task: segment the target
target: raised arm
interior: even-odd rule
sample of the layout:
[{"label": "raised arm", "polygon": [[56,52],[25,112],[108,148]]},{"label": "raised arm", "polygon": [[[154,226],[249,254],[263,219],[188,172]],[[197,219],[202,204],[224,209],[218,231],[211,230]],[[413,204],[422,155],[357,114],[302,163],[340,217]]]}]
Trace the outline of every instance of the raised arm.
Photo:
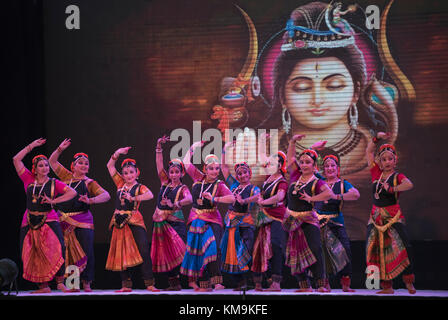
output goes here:
[{"label": "raised arm", "polygon": [[69,139],[64,139],[60,145],[58,147],[51,155],[49,159],[49,163],[52,170],[56,172],[59,167],[64,167],[58,161],[59,157],[63,151],[69,147],[71,143],[71,140]]},{"label": "raised arm", "polygon": [[375,156],[376,142],[380,139],[385,139],[389,137],[390,136],[386,133],[382,132],[378,132],[374,138],[368,141],[368,143],[366,149],[366,157],[369,169],[370,168],[371,168],[375,162]]},{"label": "raised arm", "polygon": [[121,154],[127,154],[129,150],[132,147],[124,147],[116,150],[109,160],[107,164],[107,166],[109,173],[111,177],[114,177],[117,172],[115,165],[118,158]]},{"label": "raised arm", "polygon": [[188,169],[192,166],[194,166],[191,162],[191,158],[194,153],[196,148],[200,146],[202,147],[204,145],[205,141],[198,141],[194,143],[193,144],[187,152],[185,156],[184,157],[183,161],[185,168],[186,172],[191,175],[191,171]]},{"label": "raised arm", "polygon": [[13,158],[13,163],[17,173],[19,175],[25,166],[22,159],[36,147],[41,146],[47,141],[43,137],[32,142],[27,146],[16,154]]},{"label": "raised arm", "polygon": [[235,143],[233,141],[229,141],[231,142],[228,142],[224,145],[222,153],[222,160],[221,170],[223,175],[225,179],[226,182],[229,176],[230,176],[230,172],[229,167],[226,161],[226,154],[229,147]]},{"label": "raised arm", "polygon": [[168,136],[164,135],[164,136],[160,138],[157,140],[156,153],[156,162],[157,172],[159,176],[164,169],[163,158],[163,151],[162,144],[167,143],[165,142],[170,141],[170,138]]}]

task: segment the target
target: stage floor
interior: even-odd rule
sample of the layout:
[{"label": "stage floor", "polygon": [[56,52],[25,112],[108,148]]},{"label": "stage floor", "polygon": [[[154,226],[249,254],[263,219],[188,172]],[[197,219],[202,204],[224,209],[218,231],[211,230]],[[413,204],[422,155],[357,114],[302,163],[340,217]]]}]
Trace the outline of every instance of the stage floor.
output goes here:
[{"label": "stage floor", "polygon": [[136,289],[128,293],[118,293],[113,290],[94,290],[88,293],[82,291],[76,292],[64,293],[54,289],[51,293],[41,294],[32,294],[31,291],[19,291],[17,297],[15,292],[11,292],[11,297],[31,299],[36,298],[62,298],[93,299],[106,297],[109,298],[120,298],[127,299],[132,298],[143,299],[162,299],[164,300],[175,299],[198,300],[196,299],[217,300],[231,299],[234,300],[244,299],[251,300],[260,300],[269,299],[276,300],[302,298],[320,299],[361,298],[398,298],[405,299],[422,298],[426,299],[437,298],[448,299],[448,290],[418,290],[416,294],[409,294],[406,289],[396,289],[394,294],[390,295],[380,295],[376,294],[377,290],[358,289],[352,293],[344,292],[340,289],[334,289],[329,293],[321,293],[317,292],[307,293],[298,293],[293,289],[284,289],[280,292],[261,292],[250,290],[243,292],[230,289],[226,289],[209,292],[196,292],[191,289],[184,289],[180,291],[170,291],[150,292],[146,290]]}]

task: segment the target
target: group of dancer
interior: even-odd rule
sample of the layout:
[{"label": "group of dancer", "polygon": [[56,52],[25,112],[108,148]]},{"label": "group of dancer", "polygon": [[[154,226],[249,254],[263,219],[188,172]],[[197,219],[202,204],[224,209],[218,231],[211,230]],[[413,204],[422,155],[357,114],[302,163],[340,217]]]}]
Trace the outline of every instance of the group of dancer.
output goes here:
[{"label": "group of dancer", "polygon": [[[120,272],[122,286],[117,292],[132,292],[131,268],[139,265],[145,286],[149,291],[156,292],[154,273],[165,273],[168,277],[169,287],[165,290],[182,290],[180,276],[188,278],[188,285],[196,291],[209,291],[223,289],[223,272],[231,275],[236,285],[235,290],[247,289],[248,282],[252,279],[256,291],[281,291],[283,268],[286,264],[298,282],[298,292],[330,292],[329,275],[339,275],[343,292],[354,292],[350,287],[352,270],[350,243],[344,224],[342,209],[343,201],[355,201],[360,197],[358,190],[340,175],[339,157],[330,154],[324,157],[320,175],[318,165],[318,153],[326,141],[319,141],[296,156],[295,144],[304,135],[293,135],[286,154],[282,151],[264,160],[266,167],[275,166],[259,188],[251,183],[252,170],[245,161],[234,165],[234,177],[225,159],[226,145],[223,150],[222,162],[216,155],[207,155],[201,170],[191,163],[191,156],[205,143],[200,140],[191,146],[183,160],[173,159],[164,168],[163,145],[170,139],[165,136],[158,139],[155,151],[157,171],[161,184],[153,217],[152,242],[149,241],[143,217],[139,209],[140,203],[155,198],[149,188],[138,181],[140,171],[135,159],[123,159],[119,170],[115,167],[119,157],[127,154],[131,147],[119,148],[113,153],[107,164],[108,171],[116,186],[115,209],[110,224],[111,238],[105,269]],[[58,290],[66,292],[73,291],[64,285],[65,268],[72,264],[79,268],[83,290],[89,292],[94,278],[94,228],[90,205],[107,202],[111,197],[96,181],[88,177],[89,157],[84,153],[75,154],[69,170],[58,162],[59,155],[72,144],[69,139],[64,140],[48,159],[44,154],[33,157],[31,171],[24,166],[23,159],[29,152],[45,143],[46,139],[38,139],[27,146],[13,158],[14,166],[25,187],[27,203],[21,226],[20,239],[24,278],[39,285],[39,289],[33,293],[51,293],[49,282],[56,280]],[[412,182],[402,174],[396,172],[397,154],[393,145],[378,143],[388,135],[380,132],[368,144],[366,154],[372,177],[373,204],[367,230],[366,265],[379,267],[382,290],[377,293],[393,293],[392,280],[401,274],[409,293],[415,293],[411,249],[398,199],[399,194],[412,188]],[[217,204],[228,204],[228,209],[223,219]],[[184,184],[182,179],[187,173],[193,181],[191,188]],[[186,221],[182,207],[193,205]],[[59,179],[49,177],[50,167]],[[263,287],[263,279],[267,280],[267,287]],[[221,172],[225,179],[219,180]]]}]

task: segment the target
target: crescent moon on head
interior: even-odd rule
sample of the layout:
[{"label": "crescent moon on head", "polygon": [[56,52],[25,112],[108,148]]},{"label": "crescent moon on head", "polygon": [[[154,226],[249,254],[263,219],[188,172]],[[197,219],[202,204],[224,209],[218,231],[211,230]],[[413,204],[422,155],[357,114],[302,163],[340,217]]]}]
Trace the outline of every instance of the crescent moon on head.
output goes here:
[{"label": "crescent moon on head", "polygon": [[391,6],[394,0],[391,0],[386,7],[383,12],[381,19],[377,42],[378,44],[378,49],[380,58],[385,68],[397,86],[402,97],[402,98],[411,102],[415,101],[416,97],[415,89],[411,83],[398,66],[394,60],[392,56],[388,45],[386,33],[386,24],[387,16],[389,12]]},{"label": "crescent moon on head", "polygon": [[244,10],[237,5],[234,5],[239,9],[243,16],[247,24],[249,31],[249,48],[247,57],[244,65],[238,76],[242,80],[246,80],[246,81],[250,79],[255,67],[257,59],[258,49],[258,42],[257,33],[254,25],[251,19]]}]

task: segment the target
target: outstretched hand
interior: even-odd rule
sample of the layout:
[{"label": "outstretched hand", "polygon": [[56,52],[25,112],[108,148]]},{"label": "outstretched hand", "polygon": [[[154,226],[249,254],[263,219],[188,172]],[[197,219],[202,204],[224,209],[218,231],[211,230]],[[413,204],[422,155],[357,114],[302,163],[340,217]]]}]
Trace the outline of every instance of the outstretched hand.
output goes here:
[{"label": "outstretched hand", "polygon": [[323,150],[327,142],[326,140],[321,140],[319,141],[318,141],[311,146],[311,149],[318,151]]},{"label": "outstretched hand", "polygon": [[69,138],[67,138],[63,140],[59,146],[59,149],[60,147],[61,151],[63,151],[68,148],[71,144],[71,139]]},{"label": "outstretched hand", "polygon": [[191,145],[191,150],[193,150],[197,148],[198,147],[202,147],[205,143],[205,141],[203,140],[199,141],[197,141]]},{"label": "outstretched hand", "polygon": [[291,138],[292,142],[299,141],[303,139],[303,138],[307,136],[304,134],[297,134],[295,135]]},{"label": "outstretched hand", "polygon": [[170,137],[166,135],[164,135],[164,136],[158,139],[157,141],[157,145],[160,146],[160,145],[165,143],[169,141],[170,141]]},{"label": "outstretched hand", "polygon": [[118,149],[114,152],[117,154],[123,154],[123,155],[128,153],[129,149],[131,149],[131,147],[123,147]]},{"label": "outstretched hand", "polygon": [[42,138],[38,138],[40,139],[34,140],[34,141],[30,143],[30,147],[32,148],[41,146],[46,143],[46,139]]}]

